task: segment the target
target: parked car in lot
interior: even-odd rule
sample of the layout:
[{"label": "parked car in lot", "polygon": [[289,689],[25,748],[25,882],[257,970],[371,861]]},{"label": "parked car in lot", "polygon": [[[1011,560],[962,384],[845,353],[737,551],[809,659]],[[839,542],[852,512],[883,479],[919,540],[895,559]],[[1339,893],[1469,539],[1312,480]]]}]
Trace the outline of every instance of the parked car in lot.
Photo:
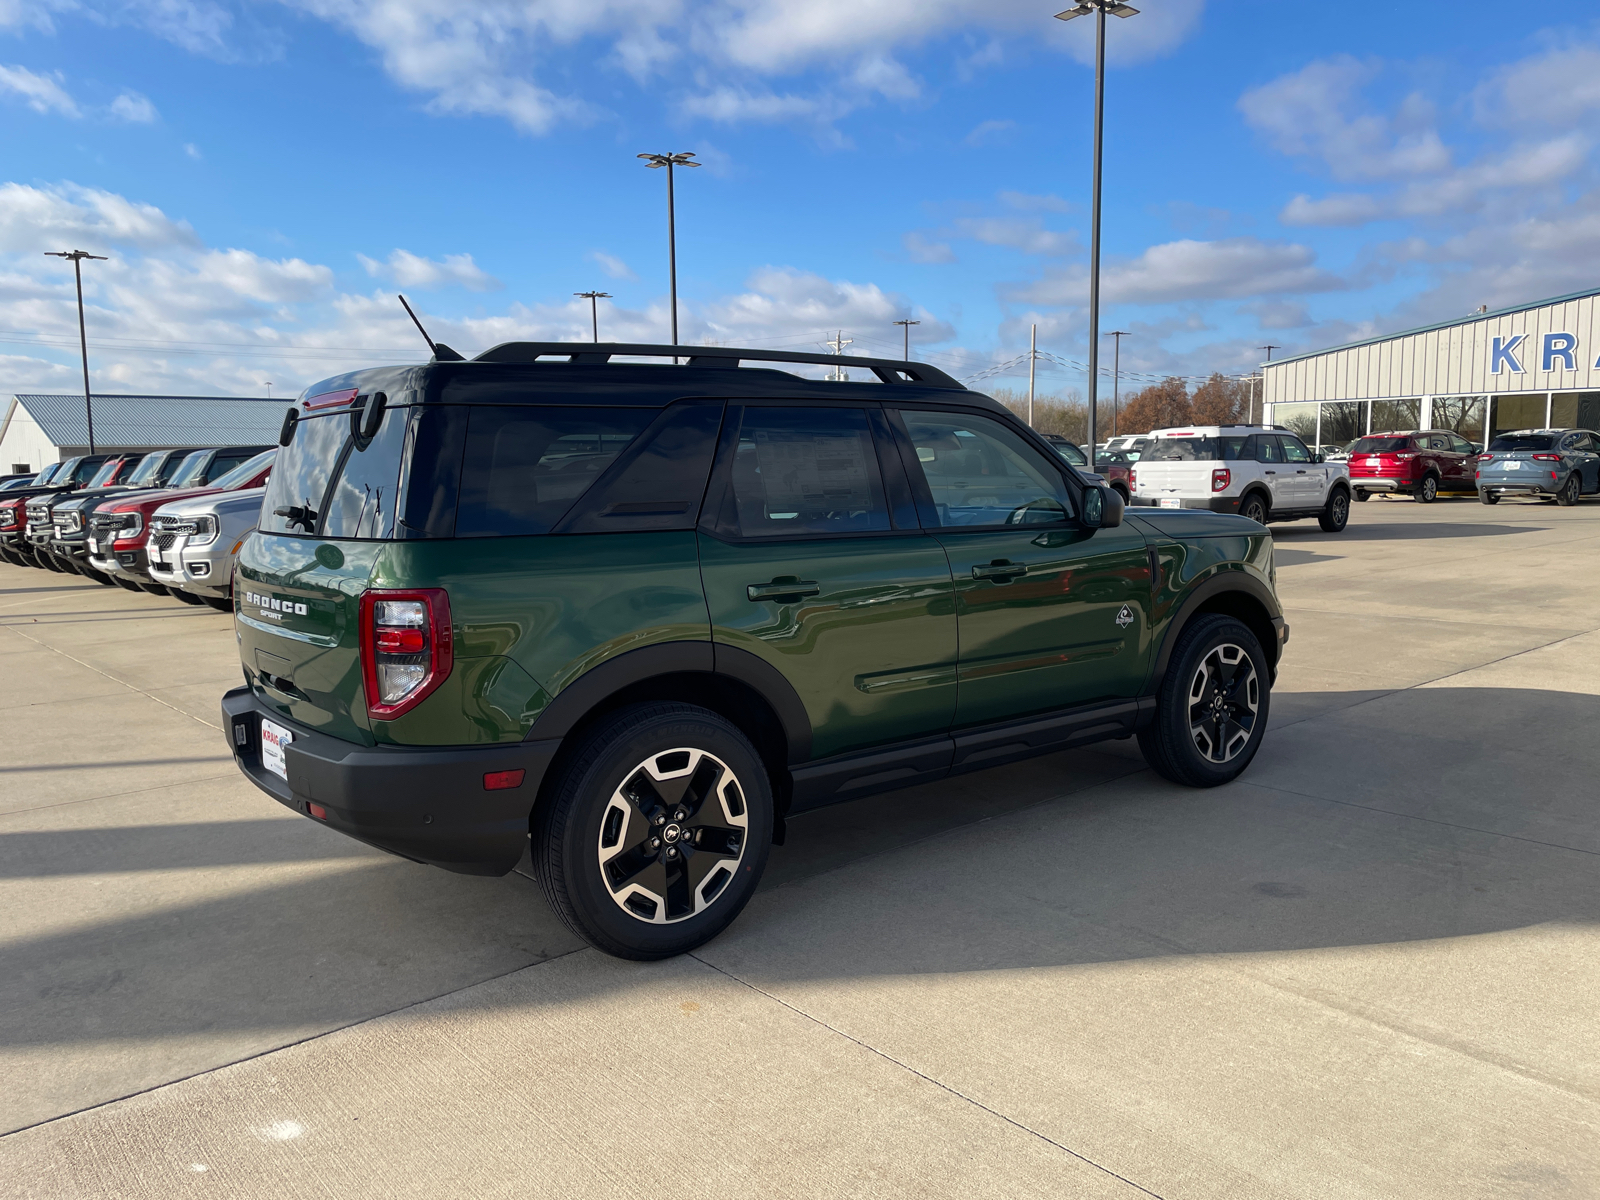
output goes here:
[{"label": "parked car in lot", "polygon": [[256,532],[244,541],[235,568],[236,629],[245,683],[222,698],[225,734],[243,773],[290,809],[372,845],[459,873],[506,874],[529,848],[544,894],[577,934],[613,955],[656,959],[693,948],[726,927],[750,897],[787,817],[810,808],[1092,741],[1136,734],[1153,769],[1183,784],[1208,787],[1237,777],[1261,745],[1285,625],[1275,596],[1271,533],[1231,514],[1124,509],[1114,490],[1088,482],[1001,404],[918,362],[849,358],[880,384],[814,380],[773,368],[771,362],[839,363],[825,356],[697,346],[689,364],[607,361],[612,354],[667,360],[682,347],[504,344],[474,359],[350,373],[312,387],[287,422]]},{"label": "parked car in lot", "polygon": [[1482,504],[1496,504],[1503,495],[1528,495],[1543,499],[1552,499],[1564,507],[1577,504],[1581,495],[1600,493],[1600,435],[1593,431],[1573,429],[1522,430],[1495,437],[1477,462],[1477,490]]},{"label": "parked car in lot", "polygon": [[153,514],[147,548],[149,575],[153,581],[168,588],[176,597],[205,603],[224,611],[231,611],[231,578],[235,556],[241,543],[257,525],[264,488],[251,488],[211,493],[163,505]]},{"label": "parked car in lot", "polygon": [[51,552],[50,543],[56,532],[55,514],[57,507],[85,493],[103,495],[103,489],[129,474],[138,462],[133,455],[122,454],[109,457],[83,487],[65,491],[44,492],[31,498],[26,503],[27,522],[25,536],[35,564],[51,570],[62,571],[76,570],[69,561],[62,560]]},{"label": "parked car in lot", "polygon": [[129,470],[125,470],[105,484],[97,481],[91,486],[57,499],[50,513],[54,531],[48,542],[48,550],[59,564],[107,584],[113,582],[108,576],[88,565],[86,559],[89,522],[94,511],[111,497],[118,497],[132,490],[165,487],[181,462],[192,451],[179,449],[148,451]]},{"label": "parked car in lot", "polygon": [[[1097,453],[1093,474],[1118,492],[1126,506],[1131,499],[1130,464],[1126,455],[1116,451]],[[1064,460],[1083,470],[1088,471],[1087,457],[1080,447],[1063,436],[1056,434],[1043,434],[1044,438]]]},{"label": "parked car in lot", "polygon": [[1371,434],[1356,441],[1350,451],[1348,467],[1356,501],[1363,501],[1373,494],[1405,494],[1422,503],[1431,503],[1440,492],[1470,493],[1476,491],[1476,457],[1481,447],[1450,431],[1395,431]]},{"label": "parked car in lot", "polygon": [[1103,443],[1098,453],[1112,452],[1126,455],[1130,462],[1137,462],[1153,438],[1150,434],[1116,435]]},{"label": "parked car in lot", "polygon": [[39,566],[27,537],[27,503],[37,497],[67,492],[86,485],[104,465],[110,456],[98,454],[71,458],[41,471],[32,485],[0,499],[0,551],[8,560],[20,565]]},{"label": "parked car in lot", "polygon": [[1133,471],[1134,507],[1198,508],[1239,514],[1261,523],[1316,517],[1325,532],[1341,532],[1347,523],[1351,493],[1349,478],[1342,464],[1321,462],[1294,433],[1277,427],[1235,425],[1156,430]]},{"label": "parked car in lot", "polygon": [[[165,504],[216,492],[262,487],[270,470],[277,449],[250,448],[231,448],[226,454],[209,450],[190,455],[181,466],[173,480],[175,486],[170,489],[135,492],[104,502],[91,517],[87,545],[89,567],[105,573],[124,588],[167,594],[166,586],[153,580],[149,574],[147,545],[152,515]],[[207,480],[207,473],[227,464],[232,468],[219,476],[211,476],[209,486],[183,486],[186,481]],[[240,453],[255,451],[241,462]]]}]

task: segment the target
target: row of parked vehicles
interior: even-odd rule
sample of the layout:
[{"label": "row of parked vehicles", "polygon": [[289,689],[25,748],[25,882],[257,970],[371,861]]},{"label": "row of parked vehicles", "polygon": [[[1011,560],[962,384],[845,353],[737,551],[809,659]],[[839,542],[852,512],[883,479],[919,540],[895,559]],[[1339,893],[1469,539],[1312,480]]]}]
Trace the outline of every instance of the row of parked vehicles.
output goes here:
[{"label": "row of parked vehicles", "polygon": [[144,452],[79,456],[45,468],[37,474],[0,481],[0,558],[15,564],[80,574],[104,585],[171,596],[185,602],[230,610],[232,565],[240,543],[257,524],[263,489],[278,448],[263,446],[163,448]]}]

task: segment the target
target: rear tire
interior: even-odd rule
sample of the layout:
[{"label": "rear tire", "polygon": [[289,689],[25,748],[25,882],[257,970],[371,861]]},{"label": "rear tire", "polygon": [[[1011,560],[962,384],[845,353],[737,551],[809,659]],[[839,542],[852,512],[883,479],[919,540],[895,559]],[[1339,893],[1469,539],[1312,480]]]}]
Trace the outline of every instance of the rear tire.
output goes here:
[{"label": "rear tire", "polygon": [[1168,780],[1193,787],[1212,787],[1232,781],[1250,764],[1262,741],[1269,713],[1270,675],[1266,657],[1254,633],[1238,619],[1220,614],[1201,615],[1182,631],[1157,697],[1157,710],[1152,723],[1138,734],[1140,747],[1149,766]]},{"label": "rear tire", "polygon": [[1241,502],[1239,510],[1240,515],[1264,525],[1267,521],[1268,511],[1266,502],[1259,493],[1250,493]]},{"label": "rear tire", "polygon": [[551,798],[535,815],[533,862],[540,885],[553,908],[573,932],[598,949],[618,957],[640,960],[662,959],[694,949],[727,928],[755,892],[767,860],[774,823],[773,799],[765,765],[742,731],[713,711],[678,702],[630,705],[603,719],[578,745],[559,772]]},{"label": "rear tire", "polygon": [[1493,505],[1499,502],[1500,496],[1488,489],[1480,489],[1478,494],[1481,503],[1487,505]]},{"label": "rear tire", "polygon": [[1360,489],[1356,489],[1353,494],[1354,500],[1358,502],[1366,502],[1370,497],[1370,493]]},{"label": "rear tire", "polygon": [[1565,481],[1556,496],[1556,501],[1558,505],[1565,507],[1575,506],[1579,503],[1581,492],[1581,481],[1577,473],[1572,473]]},{"label": "rear tire", "polygon": [[1318,519],[1321,529],[1326,532],[1336,533],[1344,531],[1348,521],[1350,501],[1348,493],[1341,487],[1334,489]]},{"label": "rear tire", "polygon": [[1417,503],[1432,503],[1437,499],[1438,491],[1438,479],[1432,475],[1426,475],[1414,493],[1414,498]]}]

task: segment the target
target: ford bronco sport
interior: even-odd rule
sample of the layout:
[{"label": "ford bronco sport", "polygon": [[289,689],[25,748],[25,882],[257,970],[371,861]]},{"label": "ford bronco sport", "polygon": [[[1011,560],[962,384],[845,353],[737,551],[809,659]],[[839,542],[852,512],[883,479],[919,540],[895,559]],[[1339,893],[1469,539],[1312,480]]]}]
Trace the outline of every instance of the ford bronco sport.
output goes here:
[{"label": "ford bronco sport", "polygon": [[[224,727],[239,766],[259,788],[300,813],[389,852],[463,873],[506,874],[528,847],[544,894],[576,934],[613,955],[655,959],[691,949],[725,928],[751,896],[788,818],[811,808],[1104,739],[1136,735],[1152,767],[1171,780],[1202,787],[1230,781],[1253,759],[1267,725],[1270,686],[1287,632],[1275,597],[1271,534],[1244,518],[1207,512],[1125,511],[1114,491],[1088,483],[1001,405],[922,363],[718,348],[518,343],[498,346],[470,360],[354,372],[316,384],[288,412],[257,529],[238,551],[233,594],[245,685],[223,697]],[[771,368],[773,361],[848,368],[855,381],[819,380]]]}]

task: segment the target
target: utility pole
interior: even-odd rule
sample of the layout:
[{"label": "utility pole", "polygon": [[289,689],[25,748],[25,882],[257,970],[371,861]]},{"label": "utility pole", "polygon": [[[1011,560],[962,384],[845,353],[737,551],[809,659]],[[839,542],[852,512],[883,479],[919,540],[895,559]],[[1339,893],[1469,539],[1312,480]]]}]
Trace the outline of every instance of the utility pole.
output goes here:
[{"label": "utility pole", "polygon": [[675,208],[673,166],[699,167],[703,164],[693,161],[694,151],[664,154],[640,153],[637,157],[646,161],[647,166],[652,169],[665,167],[667,171],[669,231],[669,285],[671,312],[671,345],[679,345],[676,289],[675,240]]},{"label": "utility pole", "polygon": [[271,400],[271,389],[273,385],[271,381],[265,381],[264,384],[267,390],[267,398]]},{"label": "utility pole", "polygon": [[1093,463],[1096,443],[1100,265],[1101,257],[1101,198],[1106,14],[1110,13],[1124,19],[1136,15],[1139,11],[1121,0],[1079,0],[1076,6],[1057,14],[1056,19],[1065,21],[1093,13],[1097,20],[1093,145],[1088,368],[1088,460]]},{"label": "utility pole", "polygon": [[47,256],[53,256],[71,260],[74,266],[77,297],[84,392],[89,449],[90,454],[96,453],[92,418],[92,405],[87,358],[86,333],[81,278],[81,260],[107,261],[106,256],[96,256],[77,249],[67,252],[45,252]]},{"label": "utility pole", "polygon": [[898,320],[894,322],[895,325],[903,327],[905,336],[904,345],[904,359],[910,362],[909,353],[909,327],[921,324],[920,320],[907,320]]},{"label": "utility pole", "polygon": [[1027,422],[1031,429],[1034,424],[1034,411],[1036,360],[1036,340],[1037,326],[1034,322],[1030,327],[1029,383],[1028,392],[1027,415]]},{"label": "utility pole", "polygon": [[[599,291],[573,293],[577,297],[590,299],[592,323],[593,341],[598,343],[597,304],[597,298],[611,298],[610,294]],[[676,344],[676,335],[674,331],[674,344]]]},{"label": "utility pole", "polygon": [[[1270,364],[1272,351],[1282,346],[1268,344],[1260,348],[1266,351],[1266,361]],[[1262,378],[1263,422],[1265,424],[1265,404],[1264,385],[1265,381],[1263,372]]]},{"label": "utility pole", "polygon": [[1113,435],[1117,436],[1120,396],[1120,336],[1130,336],[1129,331],[1113,331],[1109,334],[1114,338],[1114,391],[1113,414]]},{"label": "utility pole", "polygon": [[[822,344],[827,348],[831,348],[835,355],[842,356],[844,348],[853,343],[854,339],[842,339],[842,329],[836,333],[835,338]],[[849,381],[848,372],[841,366],[836,365],[833,371],[825,378],[829,381]]]}]

